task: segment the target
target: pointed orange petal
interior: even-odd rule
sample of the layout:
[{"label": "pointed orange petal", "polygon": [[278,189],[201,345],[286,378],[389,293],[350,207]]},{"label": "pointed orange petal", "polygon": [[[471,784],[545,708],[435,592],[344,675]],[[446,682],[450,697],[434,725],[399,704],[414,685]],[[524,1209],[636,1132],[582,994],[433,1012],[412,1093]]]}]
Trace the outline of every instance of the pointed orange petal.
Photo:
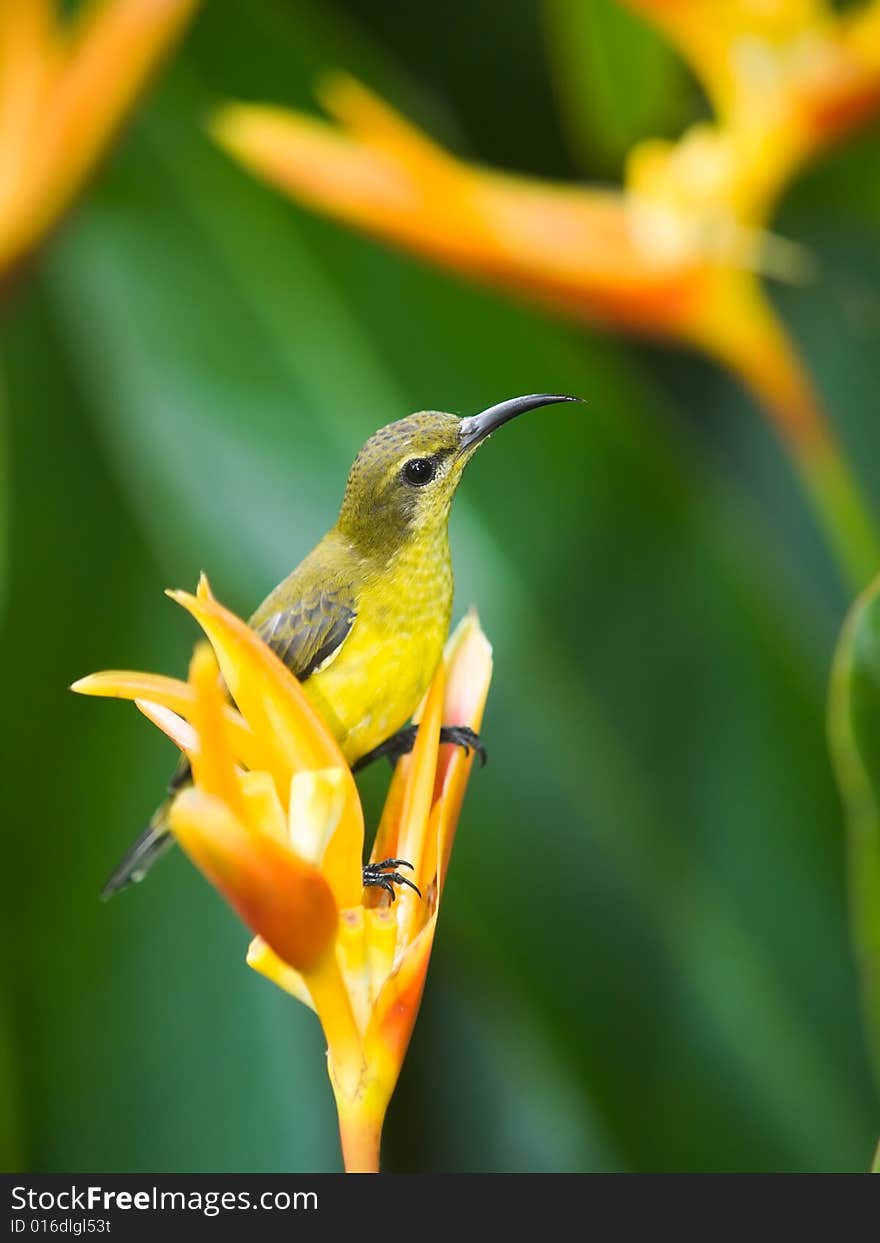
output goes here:
[{"label": "pointed orange petal", "polygon": [[93,158],[142,89],[151,72],[181,34],[199,6],[199,0],[92,0],[82,5],[72,27],[68,61],[56,95],[53,137],[59,141],[64,137],[69,145],[66,155],[71,164],[83,165]]},{"label": "pointed orange petal", "polygon": [[249,948],[246,960],[248,965],[311,1009],[315,1009],[308,987],[302,975],[284,962],[276,955],[261,937],[255,937]]},{"label": "pointed orange petal", "polygon": [[[463,725],[480,732],[493,669],[492,647],[481,628],[476,611],[470,610],[448,641],[445,658],[448,670],[444,708],[444,721],[449,724]],[[474,760],[474,754],[465,755],[461,747],[446,747],[438,766],[435,794],[435,812],[437,816],[437,845],[439,860],[438,889],[442,891],[457,824],[468,780]]]},{"label": "pointed orange petal", "polygon": [[288,822],[289,844],[295,852],[317,867],[321,867],[329,843],[334,835],[345,809],[348,779],[347,769],[327,769],[296,773],[291,780]]},{"label": "pointed orange petal", "polygon": [[[729,111],[733,107],[734,77],[730,48],[734,38],[741,36],[745,10],[736,0],[717,3],[713,0],[623,0],[627,6],[637,11],[658,27],[689,64],[719,112]],[[772,5],[764,6],[768,10],[781,7]]]},{"label": "pointed orange petal", "polygon": [[[401,887],[394,904],[396,942],[403,946],[414,937],[432,909],[428,887],[433,878],[436,853],[436,835],[431,828],[431,807],[438,761],[439,734],[443,719],[445,668],[441,663],[418,713],[418,730],[412,752],[398,761],[371,855],[373,861],[391,857],[402,857],[412,865],[412,871],[404,873],[418,886],[422,896],[407,887]],[[368,900],[371,907],[387,906],[390,901],[381,890],[374,890]]]},{"label": "pointed orange petal", "polygon": [[[73,683],[70,689],[79,694],[149,702],[186,719],[190,719],[195,703],[195,691],[189,683],[163,676],[132,671],[105,671],[86,676]],[[259,770],[265,766],[265,758],[249,725],[233,707],[224,703],[223,713],[236,757],[249,768]],[[173,724],[165,717],[165,725],[149,713],[145,713],[167,734],[166,724]],[[168,736],[177,741],[172,733]]]},{"label": "pointed orange petal", "polygon": [[70,689],[79,694],[127,699],[144,698],[162,704],[184,716],[195,700],[194,693],[188,683],[167,676],[130,671],[107,670],[88,675],[72,683]]},{"label": "pointed orange petal", "polygon": [[[416,862],[403,852],[407,847],[405,826],[413,820],[413,806],[416,801],[422,812],[431,799],[426,794],[429,734],[420,729],[413,750],[397,762],[384,806],[371,855],[372,861],[399,856]],[[435,750],[439,737],[439,727],[444,723],[437,679],[446,680],[441,668],[413,719],[418,723],[424,720],[427,706],[433,695],[429,724],[430,737]],[[414,763],[417,752],[421,758],[422,772],[418,781]],[[410,840],[408,848],[414,850],[414,844]],[[436,770],[436,757],[433,762]]]},{"label": "pointed orange petal", "polygon": [[805,93],[804,104],[817,146],[824,146],[845,135],[877,113],[880,108],[880,2],[873,0],[848,10],[838,17],[840,59],[836,78],[823,92],[821,82]]},{"label": "pointed orange petal", "polygon": [[[403,953],[397,965],[378,995],[364,1040],[367,1058],[391,1091],[399,1074],[420,1006],[436,928],[439,903],[467,781],[473,762],[473,754],[466,756],[460,747],[444,747],[437,767],[434,805],[431,812],[429,832],[435,835],[435,861],[439,858],[439,873],[435,892],[425,891],[430,911],[427,921]],[[442,720],[448,724],[466,725],[479,733],[492,673],[492,649],[481,628],[476,613],[471,610],[461,622],[447,644],[445,659],[447,670]]]},{"label": "pointed orange petal", "polygon": [[[422,866],[425,853],[425,842],[437,767],[440,729],[443,722],[445,671],[442,662],[434,677],[422,710],[415,742],[408,764],[398,837],[398,847],[403,857],[413,864],[413,873],[417,884],[427,883],[431,878],[423,875]],[[399,901],[408,895],[402,892]]]},{"label": "pointed orange petal", "polygon": [[233,815],[242,822],[249,819],[248,810],[235,769],[235,761],[223,714],[223,701],[220,685],[219,669],[209,644],[202,642],[197,645],[190,664],[190,682],[197,697],[191,715],[191,723],[197,735],[198,747],[190,756],[195,785],[204,793],[221,799]]},{"label": "pointed orange petal", "polygon": [[341,72],[335,72],[328,75],[320,85],[316,93],[326,112],[335,119],[353,136],[378,148],[384,148],[411,165],[419,163],[434,170],[438,164],[456,169],[459,163],[439,145],[410,122],[386,102],[352,76]]},{"label": "pointed orange petal", "polygon": [[756,3],[752,0],[623,0],[629,7],[640,12],[657,26],[688,62],[708,93],[718,113],[729,118],[736,108],[744,85],[749,86],[749,75],[742,66],[750,66],[754,93],[758,94],[765,85],[767,65],[763,50],[794,43],[805,34],[823,34],[828,27],[828,6],[821,0],[773,0],[769,3]]},{"label": "pointed orange petal", "polygon": [[172,741],[184,752],[191,753],[198,748],[198,739],[194,729],[187,721],[169,709],[146,700],[135,699],[135,706]]},{"label": "pointed orange petal", "polygon": [[406,951],[397,968],[388,978],[376,1000],[364,1039],[365,1055],[373,1074],[382,1084],[390,1097],[400,1072],[419,1010],[433,943],[437,916],[435,912]]},{"label": "pointed orange petal", "polygon": [[398,836],[401,824],[401,816],[407,784],[407,773],[411,757],[406,755],[397,762],[386,798],[371,854],[371,861],[377,861],[391,857],[401,857],[398,848]]},{"label": "pointed orange petal", "polygon": [[330,888],[321,874],[267,834],[237,819],[221,800],[190,787],[174,800],[170,814],[170,825],[182,848],[253,932],[261,936],[281,960],[298,971],[313,969],[332,946],[337,923],[337,911]]},{"label": "pointed orange petal", "polygon": [[[441,720],[446,725],[454,724],[466,726],[479,733],[492,674],[492,649],[481,628],[476,612],[472,610],[465,617],[447,642],[444,658],[446,677]],[[437,844],[442,843],[440,885],[444,879],[454,832],[474,758],[459,747],[444,746],[440,749],[434,782],[431,827],[428,833],[417,881],[429,901],[437,899],[429,890],[437,864]],[[400,835],[414,797],[410,793],[412,756],[402,757],[396,767],[371,856],[373,860],[397,856],[409,858]]]},{"label": "pointed orange petal", "polygon": [[871,0],[867,3],[863,3],[856,8],[849,9],[842,17],[843,38],[848,50],[864,64],[867,69],[880,70],[880,0]]},{"label": "pointed orange petal", "polygon": [[[406,887],[400,887],[394,905],[395,933],[398,944],[405,945],[412,940],[431,910],[427,901],[429,884],[432,879],[435,835],[431,831],[431,806],[438,760],[439,734],[443,719],[445,669],[442,662],[435,675],[419,714],[418,729],[412,753],[401,762],[405,767],[404,786],[396,835],[398,855],[412,865],[411,877],[423,896]],[[391,901],[378,891],[382,901]]]},{"label": "pointed orange petal", "polygon": [[409,218],[414,221],[412,241],[424,232],[420,215],[424,193],[395,157],[382,150],[376,150],[311,117],[271,106],[229,105],[216,114],[211,127],[215,139],[244,166],[287,193],[353,224],[399,240]]},{"label": "pointed orange petal", "polygon": [[[144,86],[145,81],[193,14],[199,0],[94,0],[81,6],[72,27],[65,53],[54,67],[51,88],[43,92],[38,123],[33,129],[28,156],[21,171],[27,197],[27,211],[19,212],[14,227],[0,241],[0,261],[7,262],[29,247],[49,228],[95,163]],[[30,7],[30,0],[19,0],[19,7]]]},{"label": "pointed orange petal", "polygon": [[782,3],[754,3],[749,0],[624,0],[660,28],[689,63],[703,83],[721,119],[732,128],[749,128],[767,139],[761,160],[771,166],[782,158],[786,181],[807,157],[860,124],[880,108],[880,20],[876,0],[836,13],[831,5],[818,0],[788,0]]},{"label": "pointed orange petal", "polygon": [[[404,948],[375,1001],[364,1042],[368,1063],[390,1093],[399,1074],[419,1009],[436,928],[439,901],[466,784],[473,762],[473,754],[466,756],[460,747],[444,746],[441,751],[434,781],[433,801],[426,833],[426,850],[418,878],[425,887],[421,913],[428,917],[407,946],[404,936],[397,939]],[[474,611],[468,613],[448,641],[444,661],[446,674],[441,716],[428,698],[424,711],[433,721],[462,725],[479,732],[492,673],[492,652]],[[402,778],[395,807],[407,801]],[[444,686],[443,681],[435,681],[435,687]]]},{"label": "pointed orange petal", "polygon": [[0,227],[8,238],[16,227],[16,214],[22,210],[27,201],[27,184],[23,173],[32,154],[34,134],[60,54],[60,37],[51,0],[1,0],[0,5],[0,201],[2,208]]},{"label": "pointed orange petal", "polygon": [[251,628],[208,595],[195,596],[182,591],[168,591],[169,595],[195,618],[212,644],[226,684],[239,709],[268,752],[276,751],[278,770],[284,775],[283,799],[287,797],[290,778],[294,772],[322,768],[347,768],[336,742],[291,673]]},{"label": "pointed orange petal", "polygon": [[[443,717],[444,723],[465,726],[479,733],[492,674],[492,648],[481,629],[476,611],[470,610],[448,641],[444,658],[448,671]],[[443,747],[438,765],[422,874],[428,912],[434,912],[439,904],[464,795],[475,756],[464,752],[463,747]]]},{"label": "pointed orange petal", "polygon": [[344,810],[321,865],[341,909],[358,904],[361,896],[361,865],[363,842],[363,819],[359,796],[350,770],[329,730],[306,697],[298,681],[252,629],[212,598],[206,580],[195,597],[183,592],[168,593],[194,616],[213,645],[227,687],[253,732],[266,759],[264,767],[273,774],[281,801],[287,807],[292,775],[303,770],[342,769],[345,793]]},{"label": "pointed orange petal", "polygon": [[669,268],[640,252],[631,234],[623,196],[609,191],[547,183],[519,176],[501,176],[454,159],[359,84],[344,80],[323,93],[346,126],[347,133],[302,114],[254,105],[229,105],[216,114],[212,128],[217,141],[249,169],[293,197],[346,222],[458,270],[529,294],[574,315],[608,317],[624,325],[670,332],[700,296],[700,270]]},{"label": "pointed orange petal", "polygon": [[248,807],[247,819],[284,845],[290,846],[287,820],[271,775],[265,772],[245,772],[240,775],[240,784],[243,796]]}]

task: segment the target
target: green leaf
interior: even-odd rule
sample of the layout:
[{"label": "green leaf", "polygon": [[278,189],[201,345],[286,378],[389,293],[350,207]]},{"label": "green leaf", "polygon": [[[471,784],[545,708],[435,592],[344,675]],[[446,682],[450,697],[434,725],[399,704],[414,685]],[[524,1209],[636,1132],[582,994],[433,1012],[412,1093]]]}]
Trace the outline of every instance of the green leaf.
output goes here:
[{"label": "green leaf", "polygon": [[[649,1120],[674,1108],[676,1076],[654,1081],[649,1106],[630,1069],[650,1056],[651,992],[631,998],[626,1011],[569,1012],[565,1001],[589,978],[597,996],[613,996],[617,971],[650,971],[681,995],[681,1021],[712,1053],[689,1064],[706,1093],[705,1116],[685,1120],[681,1162],[694,1161],[712,1116],[746,1100],[757,1131],[699,1159],[723,1165],[762,1160],[758,1142],[790,1166],[805,1161],[817,1099],[803,1096],[802,1082],[816,1082],[824,1131],[843,1147],[857,1128],[854,1086],[827,1076],[824,1041],[772,961],[663,804],[683,780],[682,763],[702,766],[707,796],[713,767],[755,763],[761,742],[749,739],[748,714],[803,694],[800,640],[782,670],[768,664],[750,609],[731,588],[732,516],[713,504],[704,527],[698,469],[653,428],[647,394],[612,348],[571,342],[566,332],[368,247],[298,213],[240,174],[178,120],[197,109],[180,74],[112,190],[80,218],[51,264],[51,283],[96,425],[162,563],[220,566],[219,584],[248,606],[297,559],[330,520],[350,456],[365,434],[396,412],[431,404],[467,408],[553,381],[594,398],[590,415],[540,420],[493,444],[456,503],[457,571],[467,593],[479,603],[503,672],[494,687],[488,726],[502,779],[476,782],[447,916],[493,979],[509,961],[520,965],[508,986],[534,1014],[560,1059],[576,1033],[570,1073],[591,1092],[624,1162],[663,1164]],[[685,546],[730,629],[731,651],[719,661],[708,617],[679,629],[669,656],[678,670],[702,648],[704,665],[754,660],[757,699],[728,739],[729,756],[686,758],[696,739],[679,737],[657,752],[668,673],[626,659],[646,616],[663,628],[663,584]],[[697,794],[701,815],[733,841],[757,814],[752,800],[728,814]],[[606,614],[600,589],[570,567],[616,576],[619,608]],[[558,904],[578,917],[536,937],[534,911]],[[606,705],[630,697],[642,724],[627,738]],[[535,877],[532,817],[555,824],[541,839],[546,863]],[[628,931],[611,950],[601,913]],[[634,486],[642,493],[637,514],[621,502]],[[530,913],[519,913],[510,894],[531,894]],[[582,961],[581,940],[607,949]],[[590,616],[590,643],[584,647],[579,615]],[[718,960],[737,962],[735,976],[717,972]],[[389,1119],[390,1136],[405,1120],[397,1106]],[[640,942],[641,966],[629,958],[631,938]],[[604,909],[608,888],[616,895],[617,916]],[[822,906],[803,897],[820,923]],[[588,755],[589,781],[578,779]]]},{"label": "green leaf", "polygon": [[243,1169],[336,1168],[338,1147],[328,1083],[313,1072],[297,1079],[297,1067],[321,1065],[322,1039],[308,1016],[244,966],[248,935],[180,857],[166,861],[148,888],[133,891],[106,905],[97,899],[102,880],[160,796],[175,753],[128,705],[87,702],[66,689],[77,675],[107,665],[169,669],[185,667],[190,635],[174,626],[176,612],[167,600],[157,611],[164,580],[134,524],[84,414],[44,301],[33,287],[19,302],[4,335],[3,352],[16,465],[10,600],[2,631],[3,683],[8,700],[0,724],[5,790],[0,916],[4,952],[0,988],[0,1084],[2,1149],[12,1163],[30,1170]]},{"label": "green leaf", "polygon": [[829,731],[836,772],[846,811],[848,834],[848,870],[852,931],[859,970],[868,1037],[876,1072],[880,1076],[880,577],[856,601],[846,621],[835,656],[830,690]]},{"label": "green leaf", "polygon": [[0,1000],[0,1168],[7,1172],[22,1171],[28,1168],[28,1162],[25,1154],[24,1113],[20,1092],[20,1065],[12,1034],[12,1011],[10,990],[5,986]]},{"label": "green leaf", "polygon": [[660,34],[617,0],[544,0],[544,14],[548,37],[548,48],[563,116],[577,155],[607,171],[618,171],[625,154],[641,138],[671,134],[684,120],[686,76],[681,61]]},{"label": "green leaf", "polygon": [[8,566],[12,504],[11,489],[11,466],[8,442],[7,405],[5,386],[5,378],[0,371],[0,616],[1,618],[7,602],[6,589]]},{"label": "green leaf", "polygon": [[[242,930],[181,858],[170,858],[147,884],[104,908],[94,896],[108,865],[149,813],[168,773],[170,748],[127,706],[76,701],[64,688],[73,676],[110,664],[182,671],[195,632],[160,594],[206,568],[220,597],[246,612],[332,521],[351,456],[376,425],[428,405],[467,413],[516,392],[572,390],[590,402],[514,423],[471,466],[452,515],[459,610],[475,600],[496,649],[496,675],[485,725],[491,760],[469,788],[424,1005],[386,1131],[389,1168],[861,1169],[878,1130],[844,922],[839,812],[823,739],[826,664],[843,600],[788,466],[764,422],[729,380],[688,356],[619,345],[488,294],[313,217],[248,179],[204,139],[207,110],[225,94],[305,104],[321,70],[348,67],[410,111],[410,85],[325,6],[253,0],[245,23],[234,0],[213,0],[139,123],[46,257],[40,314],[20,302],[5,341],[14,463],[11,624],[3,632],[8,866],[0,872],[9,954],[9,1043],[20,1088],[16,1148],[34,1168],[337,1168],[332,1104],[315,1020],[241,965]],[[877,345],[828,312],[820,289],[797,328],[833,407],[849,420],[863,462],[880,449],[872,397]],[[516,58],[507,56],[505,90],[522,92]],[[787,312],[801,312],[808,294],[793,290]],[[864,247],[851,262],[871,276]]]}]

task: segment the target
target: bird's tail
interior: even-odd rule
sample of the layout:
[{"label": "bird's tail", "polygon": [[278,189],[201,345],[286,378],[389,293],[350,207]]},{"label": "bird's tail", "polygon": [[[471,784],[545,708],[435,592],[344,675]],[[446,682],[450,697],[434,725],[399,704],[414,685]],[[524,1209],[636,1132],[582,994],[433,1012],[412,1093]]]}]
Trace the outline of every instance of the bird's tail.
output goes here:
[{"label": "bird's tail", "polygon": [[101,892],[101,898],[106,901],[117,893],[142,880],[156,862],[174,842],[168,827],[167,816],[171,800],[167,800],[157,810],[149,824],[131,846],[107,880]]},{"label": "bird's tail", "polygon": [[102,899],[107,900],[119,892],[142,880],[157,861],[174,843],[169,827],[169,815],[171,806],[177,794],[191,782],[192,774],[188,759],[182,755],[167,787],[168,796],[155,812],[147,827],[135,841],[123,857],[106,882],[101,892]]}]

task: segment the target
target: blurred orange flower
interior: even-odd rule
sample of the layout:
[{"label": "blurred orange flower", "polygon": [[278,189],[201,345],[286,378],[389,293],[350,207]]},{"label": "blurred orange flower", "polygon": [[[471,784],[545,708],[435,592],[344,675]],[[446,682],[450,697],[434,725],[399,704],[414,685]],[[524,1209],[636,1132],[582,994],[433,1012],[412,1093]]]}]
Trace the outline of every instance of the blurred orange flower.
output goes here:
[{"label": "blurred orange flower", "polygon": [[740,211],[764,217],[783,187],[807,160],[876,113],[880,104],[880,4],[875,0],[841,12],[822,0],[623,0],[652,21],[670,38],[700,79],[721,122],[733,133],[740,148],[739,167],[731,172],[739,179]]},{"label": "blurred orange flower", "polygon": [[343,128],[339,130],[301,114],[256,105],[230,105],[217,114],[213,131],[224,146],[254,171],[301,200],[386,239],[492,283],[516,289],[566,313],[636,331],[697,342],[732,362],[761,390],[790,434],[809,437],[817,431],[814,397],[749,270],[759,264],[762,234],[736,222],[720,179],[719,159],[701,134],[692,133],[661,157],[656,147],[636,149],[631,158],[627,192],[567,186],[489,171],[453,158],[356,81],[336,75],[320,91],[323,104]]},{"label": "blurred orange flower", "polygon": [[[438,742],[441,723],[461,724],[479,730],[491,675],[491,649],[474,614],[467,615],[448,643],[445,659],[423,703],[414,750],[397,764],[372,855],[373,862],[405,857],[422,896],[404,887],[392,905],[386,893],[362,887],[363,814],[354,780],[335,742],[289,671],[247,625],[217,603],[203,578],[196,596],[171,593],[198,621],[211,643],[197,646],[186,683],[149,674],[116,672],[94,674],[73,685],[81,693],[131,699],[182,748],[192,764],[194,784],[177,796],[171,812],[171,826],[181,846],[256,935],[248,953],[249,964],[317,1012],[327,1040],[329,1074],[336,1098],[346,1170],[377,1171],[382,1126],[420,1006],[453,839],[473,756]],[[224,701],[220,672],[238,709]]]},{"label": "blurred orange flower", "polygon": [[0,273],[19,261],[56,222],[97,162],[155,66],[195,10],[198,0],[91,0],[80,7],[73,19],[63,19],[54,0],[0,0]]},{"label": "blurred orange flower", "polygon": [[880,1],[840,17],[819,3],[795,0],[631,0],[667,31],[702,75],[719,114],[718,124],[696,124],[675,143],[648,140],[629,153],[622,191],[554,183],[491,171],[451,155],[360,84],[340,74],[328,80],[318,94],[336,126],[288,109],[233,103],[217,111],[211,126],[218,141],[246,167],[293,197],[352,225],[468,275],[523,294],[567,315],[697,346],[737,373],[773,419],[797,463],[845,567],[860,581],[880,563],[880,548],[801,358],[760,287],[760,273],[800,278],[808,264],[801,249],[767,232],[767,219],[783,186],[805,160],[880,107]]}]

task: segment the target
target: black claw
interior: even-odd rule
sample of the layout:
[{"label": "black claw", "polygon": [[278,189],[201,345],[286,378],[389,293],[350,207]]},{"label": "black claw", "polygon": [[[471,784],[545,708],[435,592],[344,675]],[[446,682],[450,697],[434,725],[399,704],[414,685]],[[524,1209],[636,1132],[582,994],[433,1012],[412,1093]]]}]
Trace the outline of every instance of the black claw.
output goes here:
[{"label": "black claw", "polygon": [[417,885],[412,881],[396,872],[386,874],[386,878],[395,884],[402,885],[406,885],[416,892],[421,899],[421,892]]},{"label": "black claw", "polygon": [[440,732],[440,742],[461,746],[468,757],[472,749],[480,760],[481,767],[485,766],[487,758],[486,750],[478,734],[467,726],[443,726]]},{"label": "black claw", "polygon": [[413,865],[406,860],[393,858],[389,858],[381,861],[370,863],[364,866],[362,877],[364,887],[379,887],[390,893],[392,901],[396,900],[394,885],[407,885],[421,897],[421,891],[413,882],[396,871],[387,872],[382,869],[404,866],[412,869]]}]

